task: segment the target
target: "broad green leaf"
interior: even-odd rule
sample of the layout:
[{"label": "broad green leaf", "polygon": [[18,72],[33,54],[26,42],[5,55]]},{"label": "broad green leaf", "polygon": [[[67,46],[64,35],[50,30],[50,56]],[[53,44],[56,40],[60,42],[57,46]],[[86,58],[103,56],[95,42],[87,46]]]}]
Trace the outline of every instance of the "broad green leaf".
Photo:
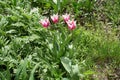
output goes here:
[{"label": "broad green leaf", "polygon": [[67,72],[70,73],[72,69],[71,63],[70,59],[66,57],[62,57],[61,60],[61,62]]},{"label": "broad green leaf", "polygon": [[57,0],[53,0],[54,3],[57,4]]},{"label": "broad green leaf", "polygon": [[72,70],[73,74],[79,73],[79,68],[77,63],[76,65],[72,65]]},{"label": "broad green leaf", "polygon": [[67,78],[66,78],[62,78],[62,80],[71,80]]},{"label": "broad green leaf", "polygon": [[58,2],[62,2],[62,0],[53,0],[53,1],[56,5]]}]

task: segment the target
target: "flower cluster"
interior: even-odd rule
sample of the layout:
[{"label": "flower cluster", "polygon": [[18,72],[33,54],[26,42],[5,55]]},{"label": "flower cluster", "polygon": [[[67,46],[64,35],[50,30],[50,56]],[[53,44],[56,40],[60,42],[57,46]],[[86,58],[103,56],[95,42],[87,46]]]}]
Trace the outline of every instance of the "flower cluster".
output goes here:
[{"label": "flower cluster", "polygon": [[[74,19],[70,20],[70,14],[65,13],[67,14],[63,15],[62,16],[62,17],[64,21],[67,25],[70,30],[72,30],[76,28],[76,21],[72,20]],[[46,28],[48,28],[50,26],[50,22],[48,18],[43,18],[45,19],[42,19],[39,21],[42,26]],[[58,14],[55,14],[51,16],[51,19],[53,22],[55,24],[59,22],[59,18]]]}]

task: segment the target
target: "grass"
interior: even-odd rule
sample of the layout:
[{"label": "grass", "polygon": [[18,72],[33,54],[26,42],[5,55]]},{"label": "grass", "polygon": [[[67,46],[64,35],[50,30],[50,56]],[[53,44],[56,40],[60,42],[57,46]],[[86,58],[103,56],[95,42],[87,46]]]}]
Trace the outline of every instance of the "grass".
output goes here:
[{"label": "grass", "polygon": [[[119,12],[120,12],[119,8],[120,0],[109,1],[103,0],[94,1],[86,0],[82,1],[78,0],[50,0],[17,0],[19,1],[13,0],[9,1],[5,0],[0,2],[0,80],[36,80],[40,79],[47,80],[96,80],[107,79],[109,80],[120,79],[120,64],[120,35],[119,33],[120,31],[119,26],[120,28],[119,20],[120,22],[119,16],[120,18]],[[59,13],[59,22],[56,24],[52,23],[52,21],[50,18],[50,24],[49,28],[44,28],[39,22],[40,18],[49,17],[54,13]],[[77,21],[77,27],[73,30],[69,30],[66,25],[61,16],[66,13],[70,13],[71,17]]]}]

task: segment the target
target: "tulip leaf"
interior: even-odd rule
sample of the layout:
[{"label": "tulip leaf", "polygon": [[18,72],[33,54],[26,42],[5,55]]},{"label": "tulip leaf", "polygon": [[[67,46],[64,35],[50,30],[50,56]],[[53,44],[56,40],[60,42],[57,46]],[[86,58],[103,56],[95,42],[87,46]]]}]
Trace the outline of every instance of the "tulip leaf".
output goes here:
[{"label": "tulip leaf", "polygon": [[54,3],[57,4],[57,0],[53,0]]},{"label": "tulip leaf", "polygon": [[35,71],[38,67],[40,63],[37,63],[31,72],[29,80],[34,80],[34,73]]},{"label": "tulip leaf", "polygon": [[70,80],[67,78],[62,78],[62,80]]},{"label": "tulip leaf", "polygon": [[79,73],[79,68],[77,63],[76,65],[72,65],[72,70],[73,74]]},{"label": "tulip leaf", "polygon": [[65,57],[62,57],[61,60],[61,62],[67,72],[70,73],[71,71],[72,66],[71,68],[71,62],[69,58]]}]

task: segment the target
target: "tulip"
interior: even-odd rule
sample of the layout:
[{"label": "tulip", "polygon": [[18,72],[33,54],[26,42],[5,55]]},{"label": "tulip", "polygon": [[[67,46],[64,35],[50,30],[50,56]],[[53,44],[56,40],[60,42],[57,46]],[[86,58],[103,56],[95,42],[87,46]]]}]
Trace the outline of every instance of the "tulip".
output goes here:
[{"label": "tulip", "polygon": [[72,30],[76,28],[76,21],[72,20],[69,20],[65,23],[67,23],[69,29]]},{"label": "tulip", "polygon": [[55,23],[59,22],[58,21],[58,14],[55,14],[51,16],[52,21]]},{"label": "tulip", "polygon": [[47,18],[43,19],[41,19],[40,22],[41,23],[43,27],[47,28],[50,24],[49,19]]},{"label": "tulip", "polygon": [[70,20],[70,15],[66,13],[67,14],[63,15],[62,16],[65,22],[68,22],[66,21]]}]

